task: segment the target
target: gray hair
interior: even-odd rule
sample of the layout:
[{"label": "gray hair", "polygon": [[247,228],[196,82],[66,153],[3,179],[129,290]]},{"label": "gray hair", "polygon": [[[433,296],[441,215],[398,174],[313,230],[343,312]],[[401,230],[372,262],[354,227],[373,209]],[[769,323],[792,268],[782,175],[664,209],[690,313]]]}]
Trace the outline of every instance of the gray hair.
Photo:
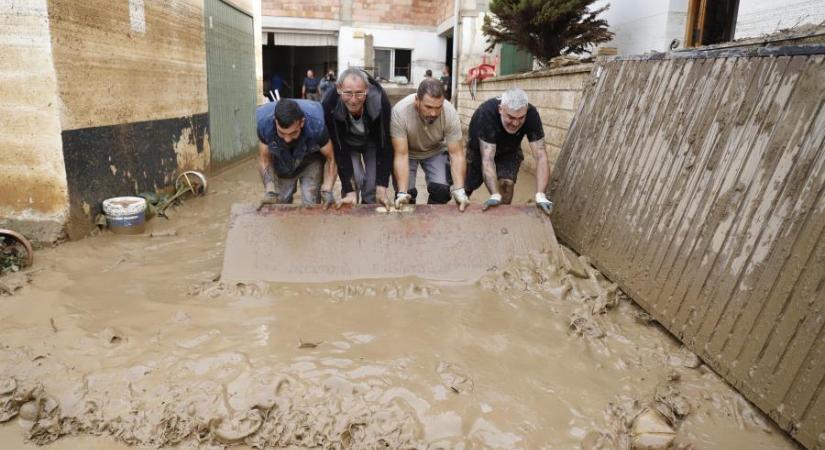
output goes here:
[{"label": "gray hair", "polygon": [[368,89],[369,85],[369,80],[367,74],[363,70],[356,68],[348,68],[341,73],[336,82],[336,87],[340,89],[344,82],[347,78],[354,77],[361,80]]},{"label": "gray hair", "polygon": [[512,111],[519,110],[528,106],[528,98],[526,93],[522,89],[513,87],[504,92],[501,98],[501,105]]}]

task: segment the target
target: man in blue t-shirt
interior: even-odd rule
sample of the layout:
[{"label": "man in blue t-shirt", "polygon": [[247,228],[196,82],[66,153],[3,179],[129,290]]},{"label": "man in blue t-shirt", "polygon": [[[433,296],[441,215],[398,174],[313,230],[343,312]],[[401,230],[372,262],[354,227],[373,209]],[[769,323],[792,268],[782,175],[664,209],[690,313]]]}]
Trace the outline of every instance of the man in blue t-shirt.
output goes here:
[{"label": "man in blue t-shirt", "polygon": [[265,192],[261,205],[280,203],[292,203],[299,180],[301,185],[302,201],[304,205],[318,204],[320,199],[325,208],[334,203],[332,190],[337,172],[332,145],[325,126],[323,112],[319,103],[306,100],[283,99],[279,101],[267,103],[259,107],[256,112],[257,130],[259,141],[259,167]]},{"label": "man in blue t-shirt", "polygon": [[319,89],[320,80],[316,79],[312,70],[307,70],[306,76],[303,81],[302,86],[302,98],[319,102],[321,98],[320,94]]}]

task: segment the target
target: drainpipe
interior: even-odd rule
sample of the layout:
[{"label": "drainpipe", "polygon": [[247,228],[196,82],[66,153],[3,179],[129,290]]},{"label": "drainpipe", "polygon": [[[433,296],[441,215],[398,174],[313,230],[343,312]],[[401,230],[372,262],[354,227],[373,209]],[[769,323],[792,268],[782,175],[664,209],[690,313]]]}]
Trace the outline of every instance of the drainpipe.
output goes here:
[{"label": "drainpipe", "polygon": [[460,2],[463,0],[454,0],[454,19],[455,21],[453,29],[453,56],[452,54],[453,63],[451,69],[451,82],[452,84],[451,89],[453,101],[453,104],[457,109],[458,105],[458,88],[459,65],[461,34],[460,30],[461,26],[460,10]]}]

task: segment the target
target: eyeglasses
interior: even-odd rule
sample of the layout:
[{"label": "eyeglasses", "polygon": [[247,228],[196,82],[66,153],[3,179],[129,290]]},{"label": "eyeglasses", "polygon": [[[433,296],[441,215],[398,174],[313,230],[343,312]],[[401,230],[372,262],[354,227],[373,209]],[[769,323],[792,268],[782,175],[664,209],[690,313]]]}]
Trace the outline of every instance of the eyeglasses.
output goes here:
[{"label": "eyeglasses", "polygon": [[352,98],[354,97],[358,99],[362,99],[366,97],[367,93],[367,92],[363,91],[359,91],[355,92],[351,91],[338,91],[339,95],[340,95],[345,98]]}]

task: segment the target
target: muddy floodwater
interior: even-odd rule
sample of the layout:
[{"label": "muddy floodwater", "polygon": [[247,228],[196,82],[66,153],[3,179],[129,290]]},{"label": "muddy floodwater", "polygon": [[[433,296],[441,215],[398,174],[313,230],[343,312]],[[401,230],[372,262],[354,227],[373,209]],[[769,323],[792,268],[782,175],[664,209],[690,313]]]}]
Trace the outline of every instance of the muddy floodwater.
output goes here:
[{"label": "muddy floodwater", "polygon": [[142,236],[102,234],[37,252],[34,269],[5,281],[6,295],[0,296],[0,417],[0,449],[17,450],[44,443],[55,449],[121,449],[129,446],[195,448],[295,448],[622,449],[637,446],[706,449],[791,449],[799,447],[592,268],[574,273],[562,266],[556,253],[524,255],[470,283],[446,284],[414,278],[351,281],[317,285],[246,283],[225,283],[219,280],[230,204],[256,201],[261,191],[252,162],[211,179],[209,193],[169,212],[171,220],[153,219]]}]

